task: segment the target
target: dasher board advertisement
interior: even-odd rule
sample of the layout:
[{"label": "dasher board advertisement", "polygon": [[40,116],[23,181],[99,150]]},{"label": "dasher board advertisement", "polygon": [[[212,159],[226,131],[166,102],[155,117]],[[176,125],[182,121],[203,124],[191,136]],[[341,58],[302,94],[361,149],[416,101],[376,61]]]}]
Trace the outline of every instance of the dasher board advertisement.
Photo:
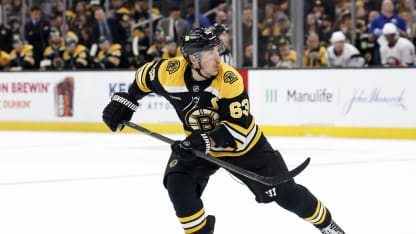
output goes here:
[{"label": "dasher board advertisement", "polygon": [[[52,122],[91,122],[102,123],[102,111],[109,102],[112,95],[116,92],[127,92],[129,85],[134,81],[134,71],[126,72],[33,72],[11,73],[0,73],[0,121]],[[179,122],[175,112],[169,102],[156,94],[151,94],[141,100],[139,109],[135,114],[133,119],[145,123],[175,123]]]},{"label": "dasher board advertisement", "polygon": [[259,123],[263,125],[292,126],[337,126],[360,127],[373,127],[416,128],[416,81],[414,69],[350,69],[346,70],[340,69],[317,69],[315,70],[255,70],[249,71],[249,86],[251,109]]}]

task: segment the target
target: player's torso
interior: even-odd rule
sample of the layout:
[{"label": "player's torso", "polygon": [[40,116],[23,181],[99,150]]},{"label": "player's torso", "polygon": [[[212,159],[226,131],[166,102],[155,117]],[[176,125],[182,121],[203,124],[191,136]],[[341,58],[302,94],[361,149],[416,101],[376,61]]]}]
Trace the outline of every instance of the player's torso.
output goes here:
[{"label": "player's torso", "polygon": [[157,72],[158,80],[153,87],[158,94],[164,96],[172,105],[175,109],[181,121],[183,122],[185,130],[189,131],[199,129],[206,131],[212,130],[218,122],[220,117],[218,112],[219,90],[216,78],[214,79],[202,81],[193,81],[191,69],[180,59],[170,59],[160,66]]}]

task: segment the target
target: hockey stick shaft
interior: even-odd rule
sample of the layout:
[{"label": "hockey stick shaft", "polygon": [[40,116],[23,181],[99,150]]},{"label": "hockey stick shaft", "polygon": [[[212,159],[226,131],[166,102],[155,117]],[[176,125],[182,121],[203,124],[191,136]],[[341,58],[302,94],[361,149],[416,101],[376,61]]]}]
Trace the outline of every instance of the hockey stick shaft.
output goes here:
[{"label": "hockey stick shaft", "polygon": [[[277,175],[279,176],[268,177],[262,176],[253,172],[234,165],[218,158],[211,156],[195,149],[191,152],[196,156],[202,158],[223,168],[237,174],[258,182],[264,184],[268,186],[274,186],[282,183],[293,178],[305,169],[310,162],[310,158],[307,158],[304,162],[294,169],[285,174]],[[173,144],[175,141],[172,139],[150,130],[141,126],[128,121],[123,121],[122,124],[131,128],[169,144]]]}]

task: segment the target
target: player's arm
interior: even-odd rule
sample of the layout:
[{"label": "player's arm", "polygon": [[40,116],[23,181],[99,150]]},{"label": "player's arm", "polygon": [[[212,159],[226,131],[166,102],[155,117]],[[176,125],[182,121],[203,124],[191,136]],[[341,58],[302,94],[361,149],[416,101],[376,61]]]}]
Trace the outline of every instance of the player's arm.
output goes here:
[{"label": "player's arm", "polygon": [[137,100],[141,99],[145,96],[153,91],[152,84],[152,78],[153,80],[156,73],[156,68],[158,67],[159,63],[159,62],[154,61],[145,64],[141,67],[137,69],[135,74],[135,78],[133,82],[128,91],[129,94]]},{"label": "player's arm", "polygon": [[209,135],[213,142],[213,146],[218,147],[226,148],[227,147],[236,148],[240,148],[244,144],[251,141],[252,131],[254,130],[255,126],[253,118],[250,112],[250,106],[249,99],[247,94],[244,90],[242,93],[237,96],[230,98],[224,98],[218,101],[219,106],[220,124],[218,124],[214,130],[209,133]]},{"label": "player's arm", "polygon": [[135,79],[133,83],[130,87],[127,93],[125,92],[118,92],[114,94],[111,98],[111,102],[104,108],[102,117],[104,122],[112,131],[116,131],[123,128],[122,121],[129,121],[132,117],[133,113],[137,110],[139,105],[137,100],[139,100],[145,96],[149,93],[152,92],[151,77],[154,78],[149,73],[155,72],[154,69],[156,69],[155,62],[151,62],[144,65],[137,70],[135,75]]}]

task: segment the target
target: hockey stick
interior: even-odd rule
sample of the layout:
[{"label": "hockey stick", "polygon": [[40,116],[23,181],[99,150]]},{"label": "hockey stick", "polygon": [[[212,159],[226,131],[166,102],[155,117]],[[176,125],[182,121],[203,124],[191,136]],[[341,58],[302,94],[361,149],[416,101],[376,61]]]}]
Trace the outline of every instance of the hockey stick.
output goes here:
[{"label": "hockey stick", "polygon": [[[291,179],[296,176],[305,169],[308,165],[310,161],[309,157],[301,164],[297,167],[287,173],[276,176],[270,177],[262,176],[253,172],[234,165],[218,158],[211,156],[195,149],[191,152],[196,156],[202,158],[223,168],[230,171],[260,183],[264,184],[268,186],[274,186],[285,182]],[[123,121],[122,124],[145,134],[151,136],[164,142],[172,145],[175,141],[174,140],[143,127],[128,121]]]}]

